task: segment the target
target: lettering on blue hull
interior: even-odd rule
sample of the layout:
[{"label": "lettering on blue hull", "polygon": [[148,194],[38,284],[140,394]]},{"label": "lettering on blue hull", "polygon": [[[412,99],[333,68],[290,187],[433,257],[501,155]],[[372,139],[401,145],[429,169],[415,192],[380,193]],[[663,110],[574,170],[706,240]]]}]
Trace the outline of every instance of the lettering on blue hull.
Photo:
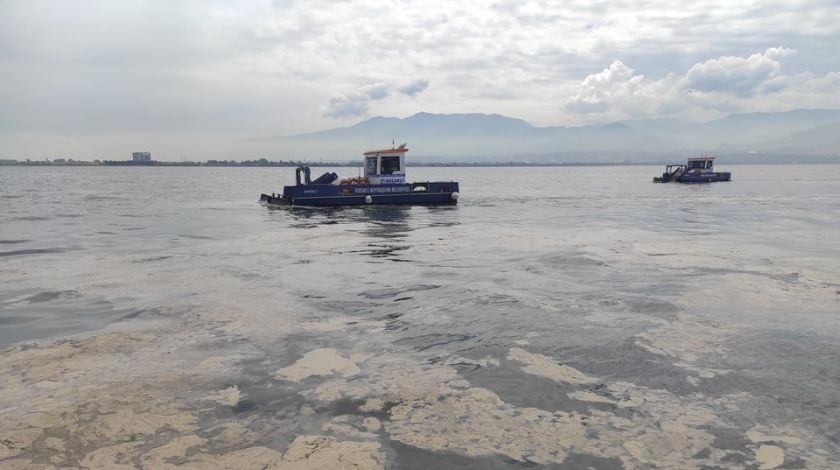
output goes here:
[{"label": "lettering on blue hull", "polygon": [[374,186],[372,187],[366,187],[354,188],[354,194],[375,194],[398,193],[406,193],[411,192],[410,186],[394,186],[378,187]]}]

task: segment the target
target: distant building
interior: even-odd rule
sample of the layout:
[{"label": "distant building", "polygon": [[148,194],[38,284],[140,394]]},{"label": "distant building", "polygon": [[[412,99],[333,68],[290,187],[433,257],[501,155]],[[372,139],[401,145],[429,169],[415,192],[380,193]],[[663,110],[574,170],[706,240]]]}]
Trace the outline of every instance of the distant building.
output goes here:
[{"label": "distant building", "polygon": [[150,152],[133,152],[132,155],[132,160],[135,162],[150,162],[151,160],[151,156]]}]

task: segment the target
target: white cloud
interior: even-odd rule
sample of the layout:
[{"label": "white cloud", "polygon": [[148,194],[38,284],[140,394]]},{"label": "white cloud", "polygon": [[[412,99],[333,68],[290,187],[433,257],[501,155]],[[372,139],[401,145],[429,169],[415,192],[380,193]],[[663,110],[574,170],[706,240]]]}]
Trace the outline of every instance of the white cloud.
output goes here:
[{"label": "white cloud", "polygon": [[638,118],[673,116],[696,120],[715,117],[734,112],[753,111],[777,111],[811,107],[820,108],[840,107],[840,72],[833,72],[817,77],[809,73],[785,74],[783,60],[793,56],[796,50],[777,47],[743,57],[725,56],[692,65],[683,75],[671,74],[659,80],[646,78],[620,61],[616,61],[599,73],[588,75],[562,104],[564,110],[581,116],[584,121],[605,121]]},{"label": "white cloud", "polygon": [[633,2],[516,0],[465,0],[458,2],[249,0],[225,2],[151,0],[134,3],[93,0],[51,3],[49,8],[30,0],[0,0],[0,102],[13,111],[0,114],[0,147],[19,153],[2,136],[13,132],[72,135],[117,132],[232,132],[256,137],[312,131],[335,126],[335,119],[357,119],[369,114],[406,116],[421,110],[442,113],[476,112],[508,114],[538,125],[571,125],[629,117],[689,114],[696,117],[733,110],[773,110],[809,106],[828,107],[837,102],[824,89],[837,89],[829,74],[840,71],[838,0],[746,0],[742,2],[703,0],[677,5],[661,0]]},{"label": "white cloud", "polygon": [[[377,82],[365,85],[350,93],[335,93],[331,95],[327,106],[321,107],[324,115],[333,119],[340,119],[357,118],[365,116],[369,113],[371,102],[386,100],[391,94],[389,85],[381,82]],[[398,91],[402,94],[414,98],[428,87],[428,80],[420,79],[398,87]]]},{"label": "white cloud", "polygon": [[739,96],[751,96],[759,92],[769,92],[780,85],[778,79],[782,66],[780,60],[795,53],[795,50],[778,47],[768,49],[762,53],[753,54],[746,58],[740,57],[726,56],[693,65],[685,75],[685,86],[690,89],[707,92],[716,92],[729,93]]},{"label": "white cloud", "polygon": [[615,100],[627,101],[637,97],[642,90],[644,75],[635,75],[634,71],[617,59],[607,68],[600,73],[588,75],[580,85],[581,91],[567,100],[566,106],[570,111],[582,113],[599,112],[607,111]]},{"label": "white cloud", "polygon": [[381,100],[385,98],[389,95],[388,87],[383,83],[371,83],[363,86],[353,92],[348,94],[340,93],[335,93],[330,97],[329,104],[322,109],[326,116],[336,119],[354,118],[366,115],[370,109],[369,102]]}]

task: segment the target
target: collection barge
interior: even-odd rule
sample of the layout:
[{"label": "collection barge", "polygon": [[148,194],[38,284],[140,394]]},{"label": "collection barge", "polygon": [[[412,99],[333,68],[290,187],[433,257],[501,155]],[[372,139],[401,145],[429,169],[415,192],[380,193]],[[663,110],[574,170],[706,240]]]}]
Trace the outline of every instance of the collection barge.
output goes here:
[{"label": "collection barge", "polygon": [[665,183],[669,182],[688,183],[704,183],[711,182],[730,181],[731,177],[731,172],[714,172],[713,167],[715,157],[711,156],[703,156],[699,157],[689,158],[686,165],[667,165],[665,171],[661,177],[654,177],[652,182]]},{"label": "collection barge", "polygon": [[393,204],[410,205],[456,204],[459,196],[459,182],[406,182],[405,163],[406,143],[398,147],[381,150],[372,150],[364,153],[364,177],[339,179],[336,173],[328,172],[311,181],[309,167],[301,166],[296,169],[296,184],[292,186],[284,186],[282,194],[261,194],[260,200],[268,204],[291,206],[349,206]]}]

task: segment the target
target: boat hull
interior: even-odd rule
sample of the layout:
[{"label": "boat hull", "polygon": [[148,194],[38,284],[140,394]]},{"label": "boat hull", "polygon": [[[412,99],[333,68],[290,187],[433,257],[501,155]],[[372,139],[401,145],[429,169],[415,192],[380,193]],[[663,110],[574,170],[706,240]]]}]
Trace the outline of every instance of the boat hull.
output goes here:
[{"label": "boat hull", "polygon": [[381,185],[314,185],[285,186],[282,195],[273,195],[261,194],[261,201],[273,205],[296,206],[323,206],[327,207],[344,206],[387,205],[423,205],[456,204],[458,199],[459,187],[457,182],[430,182],[424,183]]},{"label": "boat hull", "polygon": [[660,177],[654,177],[653,181],[659,183],[675,182],[680,183],[698,183],[721,182],[727,182],[731,180],[731,172],[715,172],[713,173],[702,173],[698,174],[686,173],[675,177],[666,173],[665,173]]}]

